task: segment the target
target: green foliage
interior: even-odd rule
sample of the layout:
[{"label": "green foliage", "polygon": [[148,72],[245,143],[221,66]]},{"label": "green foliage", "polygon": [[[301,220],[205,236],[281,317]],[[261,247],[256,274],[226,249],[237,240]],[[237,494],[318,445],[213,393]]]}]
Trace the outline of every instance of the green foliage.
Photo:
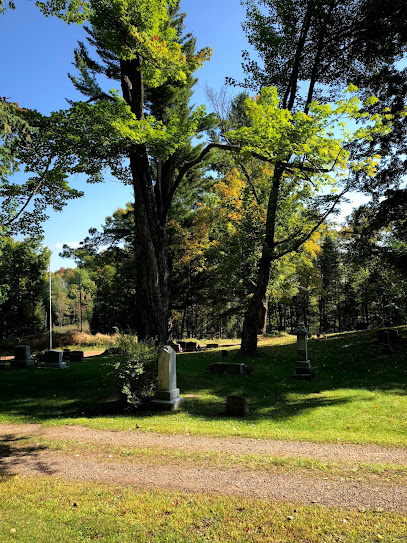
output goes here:
[{"label": "green foliage", "polygon": [[[143,0],[138,2],[117,0],[110,1],[102,0],[92,0],[92,12],[89,18],[92,26],[98,30],[98,34],[106,49],[110,50],[119,59],[128,61],[138,57],[144,59],[140,68],[148,86],[156,87],[162,84],[168,79],[186,81],[189,73],[195,71],[205,59],[209,58],[211,52],[207,49],[190,58],[185,57],[175,28],[169,24],[169,7],[179,5],[178,0]],[[104,24],[109,20],[109,25]]]},{"label": "green foliage", "polygon": [[[326,183],[332,184],[334,172],[343,171],[342,178],[349,168],[354,171],[363,171],[369,176],[374,176],[380,156],[375,154],[349,162],[349,146],[361,140],[371,140],[374,133],[388,133],[392,127],[383,121],[383,116],[360,111],[363,105],[356,96],[338,101],[334,107],[316,102],[310,104],[309,114],[299,111],[294,113],[286,109],[281,108],[276,88],[266,88],[261,89],[260,95],[253,99],[247,98],[245,103],[248,116],[252,121],[250,126],[244,126],[226,133],[229,139],[240,146],[240,153],[247,158],[254,154],[270,162],[289,161],[288,167],[296,172],[301,171],[309,172],[317,188]],[[364,124],[352,130],[347,123],[353,121],[364,122]],[[345,92],[353,92],[358,89],[351,86]]]},{"label": "green foliage", "polygon": [[0,14],[3,14],[6,10],[7,8],[11,10],[14,10],[15,8],[15,4],[13,1],[9,0],[8,2],[4,0],[0,0]]},{"label": "green foliage", "polygon": [[152,341],[139,342],[135,336],[127,335],[122,335],[117,338],[115,346],[120,351],[120,360],[113,364],[119,378],[122,382],[122,393],[126,398],[127,403],[133,407],[137,407],[144,401],[151,398],[157,385],[158,368],[157,364],[158,356],[158,352],[157,348]]},{"label": "green foliage", "polygon": [[[61,210],[68,200],[83,195],[79,191],[72,189],[67,182],[67,175],[63,170],[63,165],[55,159],[55,148],[52,143],[53,139],[51,135],[52,127],[48,119],[37,112],[21,109],[18,104],[9,102],[3,97],[0,101],[0,227],[2,234],[18,232],[20,234],[41,234],[41,223],[47,218],[46,209],[51,206],[54,210]],[[29,174],[27,181],[15,181],[12,176],[23,168],[25,174]]]},{"label": "green foliage", "polygon": [[15,241],[10,238],[2,238],[2,257],[0,263],[0,284],[3,295],[0,307],[0,337],[4,338],[31,333],[38,331],[43,323],[43,315],[41,304],[44,278],[49,256],[48,250],[41,247],[40,240],[27,239],[23,241]]},{"label": "green foliage", "polygon": [[127,204],[126,208],[116,210],[112,215],[107,217],[100,231],[94,228],[90,230],[90,235],[83,241],[79,249],[71,249],[65,245],[63,255],[75,259],[83,271],[87,271],[94,287],[87,291],[91,296],[91,304],[92,313],[90,324],[92,332],[112,333],[115,327],[126,331],[135,330],[135,292],[136,288],[135,271],[136,264],[134,254],[134,212],[132,204]]},{"label": "green foliage", "polygon": [[43,1],[37,0],[35,4],[42,12],[46,16],[56,16],[68,23],[83,23],[89,16],[91,12],[90,7],[91,2],[87,0],[47,0]]}]

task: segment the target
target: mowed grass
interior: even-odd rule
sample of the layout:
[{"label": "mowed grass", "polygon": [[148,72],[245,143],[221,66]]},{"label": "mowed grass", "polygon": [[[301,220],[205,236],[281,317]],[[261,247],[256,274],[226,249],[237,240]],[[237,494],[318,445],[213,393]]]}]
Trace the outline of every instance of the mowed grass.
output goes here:
[{"label": "mowed grass", "polygon": [[[222,359],[220,349],[177,356],[178,384],[185,399],[184,409],[178,412],[156,413],[147,408],[138,412],[124,414],[118,399],[120,386],[109,364],[110,358],[96,357],[81,363],[71,363],[68,370],[35,369],[0,371],[0,422],[22,423],[27,422],[53,425],[78,424],[104,429],[147,431],[207,435],[337,442],[370,443],[397,446],[407,446],[407,341],[400,342],[391,355],[383,355],[381,346],[375,343],[375,332],[366,331],[331,335],[325,340],[313,340],[309,342],[309,357],[317,378],[311,381],[292,380],[296,359],[295,338],[291,336],[266,340],[259,350],[259,356],[249,360],[240,358],[237,346],[230,348],[228,357]],[[255,369],[253,376],[208,374],[207,365],[217,361],[242,362],[253,365]],[[245,419],[231,418],[224,415],[225,403],[227,395],[240,395],[247,398],[251,414]],[[399,329],[406,336],[407,327]]]},{"label": "mowed grass", "polygon": [[305,506],[221,496],[151,491],[144,491],[96,483],[69,483],[53,478],[51,486],[47,477],[38,477],[34,479],[3,476],[0,480],[0,542],[18,542],[55,543],[101,541],[108,543],[171,543],[240,542],[329,543],[344,541],[348,543],[370,543],[377,542],[396,543],[404,541],[407,530],[407,520],[404,515],[380,511],[360,511],[322,506],[318,504]]}]

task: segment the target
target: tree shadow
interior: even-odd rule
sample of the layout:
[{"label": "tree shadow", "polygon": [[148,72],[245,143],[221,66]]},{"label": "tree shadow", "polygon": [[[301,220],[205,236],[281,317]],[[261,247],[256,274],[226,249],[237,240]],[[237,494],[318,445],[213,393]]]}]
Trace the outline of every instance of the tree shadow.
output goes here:
[{"label": "tree shadow", "polygon": [[[254,421],[266,418],[277,421],[295,418],[302,413],[319,408],[328,408],[354,401],[354,391],[359,389],[384,391],[388,394],[403,395],[407,394],[407,342],[400,341],[391,355],[383,355],[381,346],[376,344],[374,332],[366,331],[343,334],[309,342],[309,357],[316,376],[313,381],[299,381],[292,378],[296,364],[296,344],[287,344],[261,347],[257,358],[242,359],[238,349],[230,349],[227,357],[222,357],[221,351],[203,351],[195,353],[185,353],[177,358],[178,386],[181,390],[181,395],[191,395],[185,402],[185,409],[190,415],[210,420],[223,417],[227,395],[237,395],[246,397],[250,407],[249,420]],[[105,359],[96,357],[71,366],[69,370],[15,370],[3,373],[0,383],[0,412],[21,421],[28,422],[62,419],[91,419],[105,417],[115,418],[133,414],[124,410],[120,397],[121,384]],[[254,375],[217,375],[208,373],[207,368],[210,363],[221,361],[245,363],[254,367]],[[136,412],[138,418],[146,419],[158,414],[144,406]],[[177,412],[161,412],[160,416],[168,418],[178,416]],[[335,397],[331,392],[340,389],[342,394]],[[325,391],[330,391],[329,397],[323,396]]]},{"label": "tree shadow", "polygon": [[[47,448],[41,444],[31,445],[25,445],[27,439],[14,434],[0,435],[0,482],[15,475],[13,467],[20,465],[26,461],[30,461],[31,467],[33,464],[35,471],[49,476],[55,472],[53,470],[38,458],[39,453]],[[32,463],[34,459],[34,464]]]}]

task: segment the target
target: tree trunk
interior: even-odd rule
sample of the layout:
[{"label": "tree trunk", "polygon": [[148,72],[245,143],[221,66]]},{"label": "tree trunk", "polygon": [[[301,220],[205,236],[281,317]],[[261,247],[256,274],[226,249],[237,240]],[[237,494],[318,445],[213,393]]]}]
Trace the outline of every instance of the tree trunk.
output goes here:
[{"label": "tree trunk", "polygon": [[[168,336],[168,325],[170,314],[170,290],[169,286],[170,264],[166,227],[169,205],[165,214],[159,212],[155,195],[151,170],[146,145],[135,145],[129,149],[130,168],[132,176],[134,195],[136,264],[137,293],[136,300],[136,328],[139,339],[153,338],[160,344],[166,344]],[[142,60],[140,56],[130,60],[124,60],[120,61],[121,75],[121,84],[124,98],[129,105],[134,115],[140,120],[144,118],[144,84],[141,70]]]},{"label": "tree trunk", "polygon": [[153,338],[157,340],[159,344],[165,344],[168,336],[168,325],[170,314],[170,292],[169,288],[170,264],[165,225],[160,224],[157,214],[154,198],[152,184],[150,180],[148,159],[143,147],[131,152],[130,162],[133,178],[136,245],[136,269],[137,285],[136,308],[136,325],[137,333],[140,339]]},{"label": "tree trunk", "polygon": [[258,334],[266,334],[267,323],[268,307],[268,302],[267,298],[263,298],[262,304],[259,311],[258,320]]},{"label": "tree trunk", "polygon": [[261,257],[258,268],[256,286],[249,302],[245,315],[242,333],[241,352],[245,355],[252,355],[256,353],[257,349],[257,341],[258,319],[259,313],[265,298],[270,276],[271,268],[271,264],[275,255],[275,230],[277,215],[277,208],[281,177],[284,171],[284,167],[280,164],[276,164],[272,183],[272,187],[268,203],[265,236]]}]

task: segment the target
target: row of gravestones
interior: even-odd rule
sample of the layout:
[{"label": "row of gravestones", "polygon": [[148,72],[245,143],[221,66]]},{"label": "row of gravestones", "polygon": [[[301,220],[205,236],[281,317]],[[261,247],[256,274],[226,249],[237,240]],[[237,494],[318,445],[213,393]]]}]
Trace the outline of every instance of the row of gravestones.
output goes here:
[{"label": "row of gravestones", "polygon": [[206,347],[201,347],[197,342],[189,341],[178,341],[178,344],[172,341],[168,344],[177,352],[191,352],[200,351],[204,349],[218,348],[220,346],[215,343],[207,344]]},{"label": "row of gravestones", "polygon": [[62,369],[66,368],[66,361],[82,361],[84,356],[83,351],[70,351],[66,348],[63,352],[58,350],[51,350],[39,353],[35,356],[31,356],[31,348],[27,345],[17,345],[14,350],[14,358],[10,362],[10,367],[15,368],[20,368],[33,367],[38,363],[40,367],[49,368],[57,368]]}]

